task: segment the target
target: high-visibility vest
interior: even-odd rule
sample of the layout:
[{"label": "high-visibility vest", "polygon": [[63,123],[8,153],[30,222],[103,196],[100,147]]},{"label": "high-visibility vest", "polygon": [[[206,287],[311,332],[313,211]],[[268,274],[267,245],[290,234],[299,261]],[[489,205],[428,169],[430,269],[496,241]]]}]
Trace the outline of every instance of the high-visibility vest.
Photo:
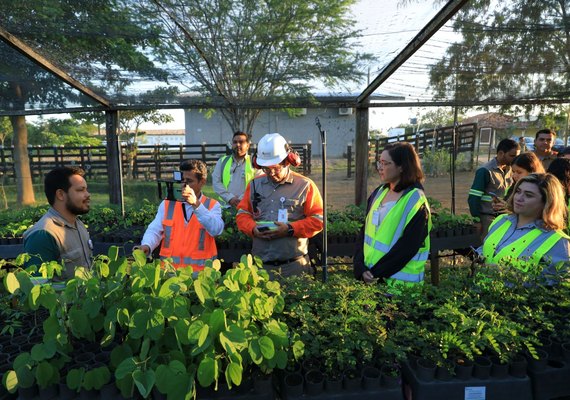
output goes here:
[{"label": "high-visibility vest", "polygon": [[[497,264],[503,260],[508,261],[514,266],[524,272],[528,271],[529,266],[538,264],[545,254],[560,240],[566,236],[560,231],[555,231],[545,232],[541,229],[535,228],[531,230],[513,242],[505,246],[496,253],[496,249],[502,239],[513,223],[508,219],[506,213],[496,218],[490,226],[488,236],[483,244],[483,256],[487,264]],[[536,240],[542,241],[530,257],[523,259],[519,259],[526,248],[533,245]]]},{"label": "high-visibility vest", "polygon": [[[231,168],[233,161],[233,155],[227,155],[222,158],[221,164],[222,172],[222,183],[227,190],[231,180]],[[255,177],[255,172],[252,166],[250,156],[246,154],[245,159],[245,187],[247,187],[248,183]]]},{"label": "high-visibility vest", "polygon": [[[382,201],[390,189],[386,187],[377,197],[373,203],[366,217],[364,247],[363,251],[365,266],[370,269],[387,254],[403,234],[404,229],[424,204],[429,212],[429,208],[425,194],[420,189],[413,189],[403,195],[389,211],[379,225],[375,225],[374,214],[380,207]],[[398,272],[387,279],[387,284],[393,287],[402,284],[409,286],[424,283],[425,264],[429,255],[430,243],[429,232],[431,228],[431,215],[428,214],[428,234],[423,245],[412,259]]]},{"label": "high-visibility vest", "polygon": [[[163,221],[163,235],[160,253],[161,259],[172,258],[172,262],[175,268],[183,268],[190,265],[194,271],[202,271],[207,260],[213,260],[217,258],[217,249],[214,237],[207,233],[206,229],[201,225],[194,212],[187,224],[185,220],[183,210],[184,204],[180,202],[165,200],[165,211]],[[207,208],[211,210],[217,202],[203,195],[199,201]]]}]

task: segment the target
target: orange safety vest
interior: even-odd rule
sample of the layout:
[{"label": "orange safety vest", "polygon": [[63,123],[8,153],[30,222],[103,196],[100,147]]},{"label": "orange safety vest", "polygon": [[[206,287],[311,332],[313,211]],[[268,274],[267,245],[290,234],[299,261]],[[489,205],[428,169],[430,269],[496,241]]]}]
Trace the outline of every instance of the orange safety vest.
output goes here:
[{"label": "orange safety vest", "polygon": [[[165,211],[163,221],[163,235],[160,253],[161,259],[172,258],[172,262],[175,268],[184,268],[189,265],[196,271],[200,271],[204,269],[205,262],[208,260],[213,260],[217,258],[217,249],[214,237],[210,235],[200,223],[194,212],[189,220],[186,224],[182,207],[185,206],[180,202],[165,200]],[[203,195],[200,200],[203,205],[210,210],[218,202]]]}]

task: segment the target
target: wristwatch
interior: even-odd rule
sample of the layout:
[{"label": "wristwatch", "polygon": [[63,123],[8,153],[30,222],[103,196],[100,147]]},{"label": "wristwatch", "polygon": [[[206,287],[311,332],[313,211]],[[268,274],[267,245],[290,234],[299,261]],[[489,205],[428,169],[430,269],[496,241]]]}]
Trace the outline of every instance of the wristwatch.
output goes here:
[{"label": "wristwatch", "polygon": [[289,237],[292,237],[294,234],[294,230],[291,224],[287,224],[288,228],[288,229],[287,233]]}]

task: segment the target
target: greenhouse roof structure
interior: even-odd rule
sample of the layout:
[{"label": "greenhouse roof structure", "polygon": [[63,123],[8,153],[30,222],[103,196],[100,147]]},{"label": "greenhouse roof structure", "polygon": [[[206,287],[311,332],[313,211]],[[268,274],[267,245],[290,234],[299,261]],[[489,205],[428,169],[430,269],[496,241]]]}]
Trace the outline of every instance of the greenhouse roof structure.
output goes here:
[{"label": "greenhouse roof structure", "polygon": [[[358,61],[352,77],[342,76],[335,81],[307,73],[307,81],[296,77],[277,77],[294,83],[295,90],[278,91],[270,96],[229,96],[223,87],[208,88],[196,75],[190,61],[200,61],[212,75],[218,73],[208,42],[233,40],[222,31],[194,23],[185,13],[182,0],[81,0],[76,10],[58,6],[59,1],[26,0],[4,7],[0,12],[0,115],[30,114],[119,109],[303,107],[320,105],[309,93],[326,91],[334,96],[340,92],[360,93],[343,101],[342,106],[360,107],[372,95],[384,100],[375,100],[371,106],[459,105],[463,106],[486,105],[562,103],[568,99],[570,54],[568,6],[566,2],[510,0],[506,1],[358,0],[349,8],[355,31],[348,37],[341,37],[342,31],[331,31],[345,51],[365,54]],[[327,52],[325,38],[301,32],[293,40],[307,40],[318,56]],[[250,36],[261,41],[251,44],[254,53],[263,51],[263,36],[258,32]],[[201,2],[219,8],[230,1]],[[274,55],[284,50],[277,46],[271,51]],[[244,3],[274,4],[252,0]],[[202,96],[187,96],[197,90]],[[246,29],[235,34],[248,35]]]}]

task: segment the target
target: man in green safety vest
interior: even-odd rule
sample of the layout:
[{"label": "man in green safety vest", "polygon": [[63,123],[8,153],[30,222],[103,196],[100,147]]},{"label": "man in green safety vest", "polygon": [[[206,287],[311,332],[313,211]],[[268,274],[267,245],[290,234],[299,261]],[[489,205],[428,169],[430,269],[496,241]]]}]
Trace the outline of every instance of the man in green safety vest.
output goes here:
[{"label": "man in green safety vest", "polygon": [[256,176],[262,173],[260,170],[256,170],[252,165],[248,152],[251,144],[251,136],[241,130],[234,133],[232,140],[232,154],[221,157],[218,161],[212,174],[213,188],[223,201],[235,208],[242,198],[248,183]]}]

